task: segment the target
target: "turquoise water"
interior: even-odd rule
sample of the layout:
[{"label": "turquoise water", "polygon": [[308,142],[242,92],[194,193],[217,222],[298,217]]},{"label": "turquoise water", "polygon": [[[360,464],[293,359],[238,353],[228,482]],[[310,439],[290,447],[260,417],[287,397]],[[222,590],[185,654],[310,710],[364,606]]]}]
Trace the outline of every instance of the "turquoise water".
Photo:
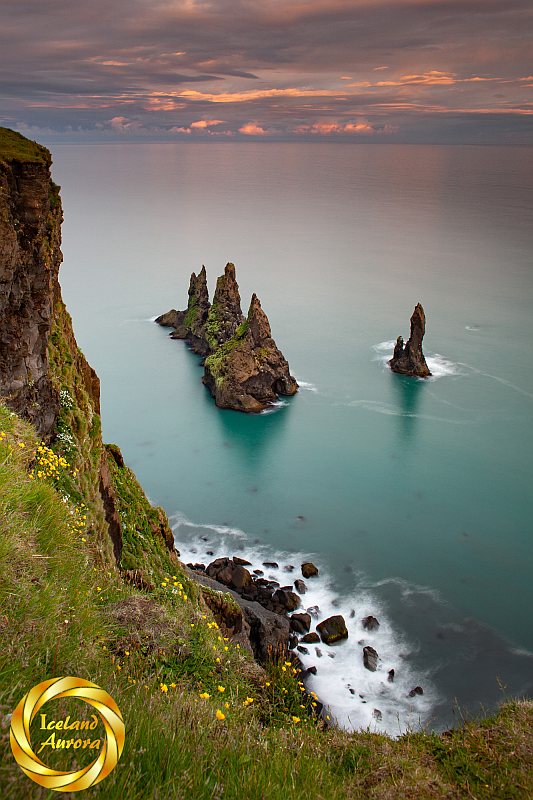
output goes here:
[{"label": "turquoise water", "polygon": [[[296,563],[296,553],[321,565],[320,603],[376,609],[384,620],[375,648],[427,689],[423,699],[406,709],[404,686],[395,690],[383,725],[390,730],[394,707],[437,727],[452,723],[456,701],[465,714],[491,707],[505,695],[533,691],[531,487],[533,440],[533,375],[531,368],[533,276],[533,149],[319,144],[180,144],[54,145],[54,178],[61,184],[65,212],[62,284],[79,343],[101,378],[104,438],[119,443],[150,497],[174,516],[178,545],[185,556],[206,562],[205,548],[266,553]],[[206,264],[210,290],[227,260],[235,261],[244,309],[255,290],[270,318],[274,336],[303,389],[273,413],[252,417],[216,409],[201,382],[199,359],[149,320],[170,307],[184,308],[190,272]],[[410,314],[419,300],[428,317],[425,350],[436,378],[423,383],[391,374],[384,362],[397,334],[408,335]],[[364,682],[355,627],[347,644],[335,654],[339,673],[316,685],[342,722],[353,696],[345,692],[346,682]],[[368,724],[367,707],[350,709],[348,725]],[[379,697],[382,675],[365,692]]]}]

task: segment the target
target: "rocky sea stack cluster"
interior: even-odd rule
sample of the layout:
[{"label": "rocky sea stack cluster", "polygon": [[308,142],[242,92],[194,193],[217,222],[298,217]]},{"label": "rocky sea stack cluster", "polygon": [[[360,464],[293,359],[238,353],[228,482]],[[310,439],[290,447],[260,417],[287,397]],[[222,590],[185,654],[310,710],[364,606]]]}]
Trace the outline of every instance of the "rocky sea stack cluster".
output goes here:
[{"label": "rocky sea stack cluster", "polygon": [[394,350],[393,356],[389,363],[392,371],[409,376],[425,378],[432,375],[427,365],[422,348],[422,343],[425,332],[425,314],[422,306],[419,302],[415,308],[410,321],[410,337],[405,345],[402,336],[398,336]]},{"label": "rocky sea stack cluster", "polygon": [[188,308],[184,311],[171,310],[155,319],[159,325],[174,328],[170,338],[186,340],[193,351],[205,358],[203,381],[210,391],[218,407],[247,412],[260,412],[277,400],[280,395],[291,396],[297,392],[298,384],[289,371],[289,365],[273,339],[268,319],[257,296],[253,293],[247,316],[243,315],[234,264],[228,263],[222,276],[218,278],[212,305],[209,301],[205,266],[198,275],[192,272],[188,295]]}]

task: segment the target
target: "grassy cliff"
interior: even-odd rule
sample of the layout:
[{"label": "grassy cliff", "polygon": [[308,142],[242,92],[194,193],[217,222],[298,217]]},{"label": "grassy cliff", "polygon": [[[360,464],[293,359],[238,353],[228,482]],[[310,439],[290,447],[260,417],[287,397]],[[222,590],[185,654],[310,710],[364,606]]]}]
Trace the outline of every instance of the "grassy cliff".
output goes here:
[{"label": "grassy cliff", "polygon": [[[312,716],[312,698],[303,699],[297,676],[287,664],[273,665],[266,674],[219,631],[197,588],[186,580],[177,561],[161,560],[154,550],[141,554],[152,583],[141,589],[124,581],[119,571],[102,565],[89,540],[90,514],[80,514],[63,498],[62,481],[71,468],[61,464],[52,472],[39,461],[54,461],[30,426],[2,405],[0,409],[0,623],[3,645],[0,655],[0,739],[2,750],[0,784],[3,798],[43,798],[51,795],[24,777],[9,752],[8,715],[29,687],[49,677],[71,674],[97,682],[111,693],[121,708],[126,724],[126,746],[120,763],[105,781],[90,791],[111,800],[122,798],[374,798],[525,798],[533,792],[531,728],[533,707],[529,702],[505,705],[497,716],[442,735],[413,733],[394,741],[384,736],[367,733],[349,734],[326,728]],[[136,509],[138,485],[127,468],[117,466],[127,487],[130,509]]]},{"label": "grassy cliff", "polygon": [[[208,609],[215,607],[181,565],[164,512],[152,506],[116,446],[102,443],[98,379],[77,346],[58,285],[53,287],[53,313],[46,334],[46,377],[57,406],[53,428],[42,432],[0,401],[0,795],[4,798],[48,798],[53,795],[25,778],[9,752],[9,716],[22,696],[38,681],[70,674],[96,682],[114,696],[127,724],[125,749],[117,768],[91,792],[110,800],[201,798],[280,798],[522,798],[533,795],[531,728],[533,703],[506,704],[496,716],[442,735],[413,732],[397,740],[364,732],[351,735],[331,728],[315,715],[315,699],[304,691],[297,672],[287,661],[260,668]],[[0,169],[23,171],[25,163],[50,165],[45,150],[0,128]],[[43,214],[61,206],[56,190],[47,193]],[[46,760],[60,769],[62,754],[54,754]],[[16,182],[6,181],[6,194],[16,192]],[[6,226],[10,226],[11,205],[6,201]],[[219,596],[216,603],[232,605],[228,596]]]}]

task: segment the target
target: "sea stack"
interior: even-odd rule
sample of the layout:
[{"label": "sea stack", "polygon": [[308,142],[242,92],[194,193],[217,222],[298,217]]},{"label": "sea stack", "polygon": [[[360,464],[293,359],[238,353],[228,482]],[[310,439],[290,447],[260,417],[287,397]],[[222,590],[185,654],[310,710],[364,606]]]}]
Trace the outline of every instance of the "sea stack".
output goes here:
[{"label": "sea stack", "polygon": [[392,371],[409,376],[424,378],[431,376],[431,373],[426,363],[422,348],[422,343],[425,332],[425,314],[422,306],[419,302],[415,308],[410,321],[410,337],[405,345],[402,336],[398,336],[394,350],[392,359],[388,362]]},{"label": "sea stack", "polygon": [[190,282],[188,307],[186,311],[170,311],[155,319],[158,324],[174,328],[171,337],[186,340],[194,351],[205,357],[203,381],[210,391],[219,407],[248,412],[260,412],[277,400],[280,395],[292,396],[298,391],[298,384],[290,374],[288,363],[272,338],[270,323],[256,294],[252,296],[247,318],[243,315],[234,264],[228,262],[223,275],[219,277],[211,306],[209,302],[205,266],[197,277],[193,272]]}]

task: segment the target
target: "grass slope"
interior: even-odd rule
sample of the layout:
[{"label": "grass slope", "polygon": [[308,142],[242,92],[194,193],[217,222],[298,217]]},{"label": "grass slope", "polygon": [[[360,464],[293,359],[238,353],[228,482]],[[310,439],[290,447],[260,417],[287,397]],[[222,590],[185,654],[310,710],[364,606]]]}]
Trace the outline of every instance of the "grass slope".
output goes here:
[{"label": "grass slope", "polygon": [[[118,572],[95,558],[85,530],[91,525],[62,494],[62,461],[54,470],[35,461],[53,462],[53,457],[38,450],[39,444],[31,427],[0,405],[0,628],[3,645],[0,654],[0,788],[3,799],[55,797],[26,778],[15,763],[9,748],[9,714],[31,686],[50,677],[74,675],[95,681],[114,696],[126,720],[126,747],[118,766],[91,794],[113,800],[155,798],[265,798],[269,800],[322,798],[524,798],[533,795],[531,726],[533,719],[533,703],[511,703],[496,716],[441,736],[414,732],[396,741],[371,733],[348,734],[323,727],[312,715],[311,699],[304,694],[289,664],[273,666],[267,675],[230,641],[226,641],[207,610],[196,587],[187,583],[178,562],[165,562],[157,548],[137,554],[144,570],[149,570],[150,584],[142,591],[124,582]],[[117,466],[114,481],[124,484],[122,514],[127,527],[133,522],[138,483],[129,481],[128,468]],[[54,752],[46,762],[59,767],[62,758]]]},{"label": "grass slope", "polygon": [[0,161],[17,161],[23,163],[27,162],[50,163],[50,156],[48,150],[35,142],[12,130],[4,127],[0,127]]}]

